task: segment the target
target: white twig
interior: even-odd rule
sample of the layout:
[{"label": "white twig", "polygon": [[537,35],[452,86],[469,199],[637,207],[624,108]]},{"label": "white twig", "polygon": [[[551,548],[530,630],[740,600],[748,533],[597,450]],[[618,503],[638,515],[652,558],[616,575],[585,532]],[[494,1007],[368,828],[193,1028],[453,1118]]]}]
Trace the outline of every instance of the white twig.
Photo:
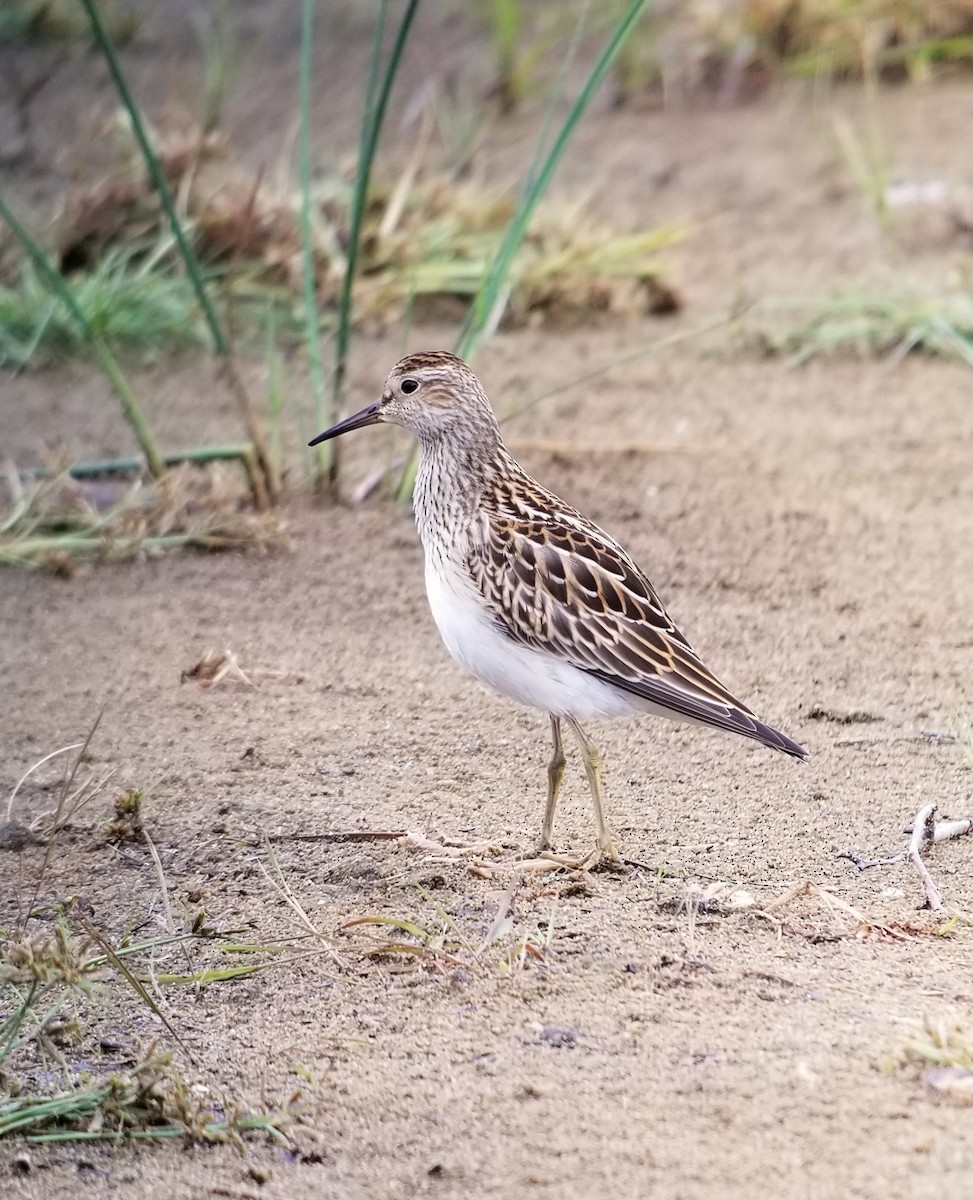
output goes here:
[{"label": "white twig", "polygon": [[942,911],[944,907],[942,896],[921,855],[933,845],[973,833],[973,818],[954,819],[936,822],[935,815],[938,807],[934,804],[927,804],[920,809],[911,827],[909,844],[901,850],[883,858],[869,859],[853,851],[842,852],[838,857],[847,859],[860,871],[874,867],[894,865],[909,860],[915,868],[923,884],[926,895],[926,906],[934,911]]},{"label": "white twig", "polygon": [[931,803],[921,808],[916,817],[909,845],[908,855],[920,877],[926,893],[928,907],[934,911],[942,911],[944,906],[941,895],[922,858],[922,850],[933,843],[935,839],[935,824],[936,805]]},{"label": "white twig", "polygon": [[937,822],[932,838],[933,844],[970,834],[973,830],[973,818],[967,818]]}]

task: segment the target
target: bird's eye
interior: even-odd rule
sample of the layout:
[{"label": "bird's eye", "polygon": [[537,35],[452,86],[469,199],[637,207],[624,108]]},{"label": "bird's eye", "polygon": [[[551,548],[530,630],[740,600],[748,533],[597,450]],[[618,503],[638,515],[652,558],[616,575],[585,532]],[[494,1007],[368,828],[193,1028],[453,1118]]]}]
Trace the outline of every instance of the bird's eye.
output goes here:
[{"label": "bird's eye", "polygon": [[401,392],[405,394],[411,394],[418,390],[419,386],[419,382],[413,378],[406,378],[401,381],[400,388]]}]

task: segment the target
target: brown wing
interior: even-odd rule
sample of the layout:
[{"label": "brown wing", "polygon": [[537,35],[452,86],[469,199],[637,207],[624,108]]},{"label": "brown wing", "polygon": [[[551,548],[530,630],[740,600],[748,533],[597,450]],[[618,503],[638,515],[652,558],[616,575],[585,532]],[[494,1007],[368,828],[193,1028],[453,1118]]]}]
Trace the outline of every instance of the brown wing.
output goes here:
[{"label": "brown wing", "polygon": [[545,493],[542,510],[529,502],[535,497],[509,497],[483,518],[482,540],[470,563],[471,570],[506,633],[517,641],[554,653],[602,680],[682,716],[740,734],[799,757],[806,756],[801,746],[761,721],[709,672],[670,618],[647,577],[609,536],[551,495]]}]

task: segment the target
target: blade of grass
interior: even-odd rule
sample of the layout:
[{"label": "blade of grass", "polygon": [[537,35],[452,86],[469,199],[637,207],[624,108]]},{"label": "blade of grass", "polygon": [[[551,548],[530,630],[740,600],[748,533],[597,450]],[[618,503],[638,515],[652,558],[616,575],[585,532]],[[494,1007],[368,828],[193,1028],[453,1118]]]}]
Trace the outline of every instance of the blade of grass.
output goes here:
[{"label": "blade of grass", "polygon": [[[456,354],[469,359],[492,322],[497,308],[509,286],[509,277],[514,258],[522,243],[531,219],[541,198],[545,193],[579,122],[649,0],[631,0],[618,22],[568,112],[530,187],[524,192],[508,225],[502,241],[470,307],[456,343]],[[402,502],[410,497],[414,486],[416,457],[414,453],[399,481],[396,497]]]},{"label": "blade of grass", "polygon": [[69,284],[56,268],[40,245],[27,230],[0,196],[0,214],[34,262],[47,285],[68,310],[86,337],[97,360],[121,402],[123,413],[133,431],[145,457],[148,468],[154,478],[161,478],[166,472],[164,461],[136,399],[116,360],[106,344],[80,307]]},{"label": "blade of grass", "polygon": [[44,860],[38,873],[34,891],[24,916],[22,926],[25,930],[37,902],[41,887],[52,857],[58,834],[62,826],[63,807],[74,783],[79,768],[99,726],[105,710],[103,706],[96,716],[70,768],[65,770],[65,776],[58,794],[58,800],[54,823],[47,844]]},{"label": "blade of grass", "polygon": [[130,120],[132,132],[161,201],[182,259],[195,291],[217,353],[226,357],[230,351],[220,323],[204,283],[198,260],[190,245],[184,228],[176,210],[173,198],[160,163],[149,141],[140,112],[123,74],[111,39],[100,17],[94,0],[80,0],[90,23],[94,39],[104,57],[113,81]]},{"label": "blade of grass", "polygon": [[88,920],[82,916],[81,921],[89,934],[101,947],[106,957],[158,1018],[185,1052],[192,1062],[196,1064],[196,1058],[139,979],[132,972],[117,954],[101,931]]},{"label": "blade of grass", "polygon": [[[311,216],[310,122],[309,117],[313,38],[313,22],[314,0],[303,0],[300,58],[299,97],[299,133],[300,215],[305,323],[305,336],[309,364],[315,422],[320,432],[337,417],[333,405],[330,414],[326,407],[326,384],[321,354]],[[336,480],[338,469],[338,449],[336,440],[319,445],[316,449],[317,462],[316,479],[331,484]],[[383,1],[373,57],[369,96],[373,86],[378,49],[384,24],[385,6]]]},{"label": "blade of grass", "polygon": [[522,197],[506,231],[505,236],[467,316],[457,342],[456,352],[463,358],[473,353],[491,319],[495,307],[508,278],[513,260],[522,242],[537,205],[547,189],[580,120],[618,53],[645,7],[647,0],[631,0],[567,114],[529,189]]},{"label": "blade of grass", "polygon": [[352,289],[360,246],[361,232],[371,171],[389,97],[419,0],[409,0],[401,19],[384,73],[376,88],[377,63],[388,0],[382,0],[369,85],[369,98],[361,131],[360,147],[350,221],[348,253],[339,307],[332,384],[331,416],[335,417],[342,407],[344,380],[350,343],[352,320]]},{"label": "blade of grass", "polygon": [[230,343],[224,332],[206,287],[199,262],[190,244],[176,208],[165,174],[148,138],[140,112],[123,73],[111,38],[99,15],[94,0],[80,0],[88,18],[94,39],[104,57],[111,76],[130,121],[133,134],[168,219],[177,247],[192,285],[228,382],[238,401],[264,476],[267,496],[256,494],[254,498],[259,506],[265,507],[267,498],[274,500],[279,493],[279,484],[263,430],[248,392],[236,367]]}]

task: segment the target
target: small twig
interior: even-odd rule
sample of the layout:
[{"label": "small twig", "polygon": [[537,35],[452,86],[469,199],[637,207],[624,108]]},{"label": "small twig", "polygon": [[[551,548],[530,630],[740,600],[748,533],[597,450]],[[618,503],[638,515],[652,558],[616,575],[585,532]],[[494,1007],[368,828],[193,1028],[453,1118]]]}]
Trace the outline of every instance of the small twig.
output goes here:
[{"label": "small twig", "polygon": [[953,839],[973,833],[973,818],[964,818],[937,822],[931,838],[933,844]]},{"label": "small twig", "polygon": [[935,835],[935,824],[936,804],[930,803],[923,807],[917,815],[910,840],[908,854],[923,884],[926,894],[928,907],[934,911],[942,911],[944,906],[941,894],[938,889],[922,859],[922,850],[933,843]]},{"label": "small twig", "polygon": [[935,817],[937,809],[935,804],[927,804],[920,809],[911,827],[911,835],[908,845],[899,851],[882,858],[872,859],[863,856],[854,851],[841,852],[837,857],[848,860],[859,871],[877,867],[893,866],[908,860],[913,864],[923,884],[926,895],[926,907],[934,911],[942,911],[944,907],[942,896],[922,858],[922,853],[933,845],[973,833],[973,818],[954,819],[936,822]]},{"label": "small twig", "polygon": [[308,842],[321,842],[336,843],[398,840],[407,836],[407,832],[402,830],[388,831],[332,831],[315,834],[285,834],[267,835],[266,842],[285,842],[289,841]]},{"label": "small twig", "polygon": [[908,850],[903,850],[894,854],[878,859],[867,858],[855,851],[847,851],[839,853],[836,858],[848,860],[859,872],[876,867],[892,866],[904,861],[908,855]]}]

